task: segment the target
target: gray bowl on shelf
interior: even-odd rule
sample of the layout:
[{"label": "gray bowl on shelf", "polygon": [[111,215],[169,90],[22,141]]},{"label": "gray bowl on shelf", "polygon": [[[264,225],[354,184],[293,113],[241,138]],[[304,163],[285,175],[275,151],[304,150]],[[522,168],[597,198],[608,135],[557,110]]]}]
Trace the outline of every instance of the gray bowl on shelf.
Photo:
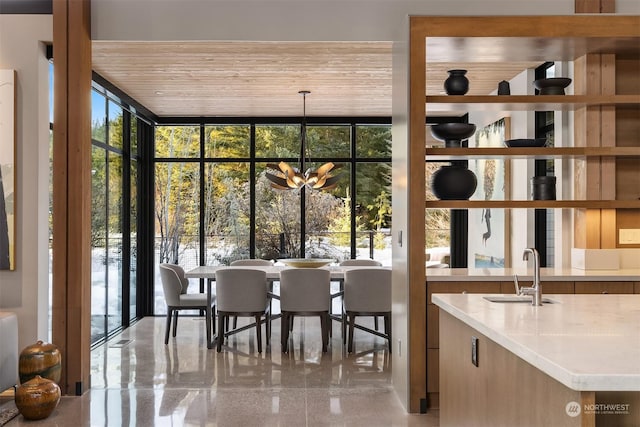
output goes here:
[{"label": "gray bowl on shelf", "polygon": [[544,147],[547,142],[546,138],[532,138],[530,139],[512,139],[504,141],[505,146],[512,148],[523,147]]}]

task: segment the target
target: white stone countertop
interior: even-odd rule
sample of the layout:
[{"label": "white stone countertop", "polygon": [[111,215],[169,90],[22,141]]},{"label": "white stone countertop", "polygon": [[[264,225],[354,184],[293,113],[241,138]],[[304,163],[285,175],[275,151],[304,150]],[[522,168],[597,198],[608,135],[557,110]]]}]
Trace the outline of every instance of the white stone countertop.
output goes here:
[{"label": "white stone countertop", "polygon": [[558,303],[533,306],[528,303],[495,303],[482,298],[488,294],[433,294],[434,304],[532,365],[571,389],[581,391],[640,391],[640,295],[542,295]]},{"label": "white stone countertop", "polygon": [[[532,280],[533,268],[467,268],[426,268],[427,281],[513,281],[513,275],[517,274],[520,279],[527,280]],[[640,281],[640,269],[600,270],[586,270],[566,268],[541,268],[540,272],[542,281]]]}]

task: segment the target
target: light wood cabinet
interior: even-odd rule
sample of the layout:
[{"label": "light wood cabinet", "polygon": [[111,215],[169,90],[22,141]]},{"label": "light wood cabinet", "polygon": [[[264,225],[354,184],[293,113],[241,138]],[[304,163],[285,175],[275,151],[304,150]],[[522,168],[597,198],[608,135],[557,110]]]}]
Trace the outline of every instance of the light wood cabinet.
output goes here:
[{"label": "light wood cabinet", "polygon": [[[492,340],[448,313],[442,311],[440,320],[445,338],[443,342],[440,359],[442,368],[440,372],[447,380],[440,383],[440,395],[442,399],[440,410],[440,425],[447,426],[540,426],[611,427],[636,426],[639,414],[640,393],[633,391],[607,391],[573,390]],[[567,402],[579,402],[580,406],[591,404],[616,404],[622,401],[630,405],[627,414],[621,414],[593,411],[583,411],[571,417],[567,416]],[[472,337],[477,340],[477,365],[471,363],[471,345]]]},{"label": "light wood cabinet", "polygon": [[428,400],[432,408],[439,408],[439,344],[440,340],[439,327],[439,308],[432,303],[431,296],[435,293],[485,293],[492,294],[501,293],[501,285],[506,282],[490,281],[463,281],[459,282],[449,281],[443,281],[439,282],[427,281],[427,288],[427,341],[426,358],[427,368],[426,391],[428,396]]},{"label": "light wood cabinet", "polygon": [[427,348],[438,348],[439,339],[438,322],[438,308],[432,302],[431,298],[434,293],[501,293],[501,282],[491,281],[467,281],[463,282],[445,281],[443,282],[427,282]]},{"label": "light wood cabinet", "polygon": [[634,293],[634,282],[575,282],[575,294],[630,294]]},{"label": "light wood cabinet", "polygon": [[[544,281],[544,279],[541,283],[543,295],[548,294],[574,294],[575,290],[574,281]],[[501,288],[500,292],[504,294],[515,294],[515,288],[512,282],[501,282]],[[531,282],[522,281],[524,282],[520,282],[520,286],[530,286]]]},{"label": "light wood cabinet", "polygon": [[496,281],[459,281],[461,282],[447,281],[435,282],[427,281],[427,290],[428,304],[432,304],[431,297],[432,293],[500,293],[500,282]]}]

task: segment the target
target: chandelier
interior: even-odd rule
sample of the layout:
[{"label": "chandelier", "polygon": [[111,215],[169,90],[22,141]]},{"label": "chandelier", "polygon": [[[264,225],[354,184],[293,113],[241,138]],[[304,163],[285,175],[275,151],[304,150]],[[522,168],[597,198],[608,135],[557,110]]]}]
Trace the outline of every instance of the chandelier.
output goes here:
[{"label": "chandelier", "polygon": [[312,189],[323,190],[329,190],[336,187],[339,179],[339,175],[331,175],[332,171],[341,167],[343,165],[330,162],[324,164],[314,171],[310,168],[305,170],[305,163],[307,155],[306,142],[306,96],[311,92],[303,90],[298,92],[303,96],[303,118],[301,130],[301,134],[300,169],[295,168],[283,161],[276,164],[271,163],[267,165],[266,176],[273,188],[283,190],[299,189],[305,186]]}]

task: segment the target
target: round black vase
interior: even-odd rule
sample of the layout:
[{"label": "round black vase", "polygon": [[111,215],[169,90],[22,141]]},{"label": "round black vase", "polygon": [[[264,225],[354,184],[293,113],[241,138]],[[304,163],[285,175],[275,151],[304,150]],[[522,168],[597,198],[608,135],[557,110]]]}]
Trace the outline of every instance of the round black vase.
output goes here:
[{"label": "round black vase", "polygon": [[477,180],[475,174],[470,170],[464,167],[450,165],[442,167],[435,172],[432,177],[431,187],[435,196],[442,200],[466,200],[473,195],[477,186]]},{"label": "round black vase", "polygon": [[445,81],[444,86],[445,90],[448,95],[463,95],[467,93],[469,88],[469,81],[465,75],[467,72],[467,70],[448,70],[449,76]]}]

